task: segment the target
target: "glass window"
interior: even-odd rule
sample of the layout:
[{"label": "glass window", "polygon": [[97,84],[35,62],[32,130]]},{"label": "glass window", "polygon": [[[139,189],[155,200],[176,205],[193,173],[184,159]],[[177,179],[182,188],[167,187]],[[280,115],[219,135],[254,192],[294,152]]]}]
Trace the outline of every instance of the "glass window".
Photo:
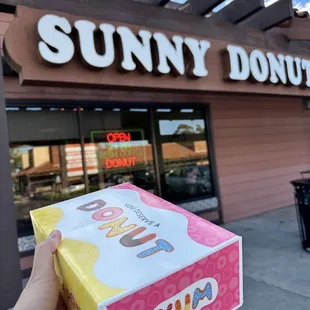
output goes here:
[{"label": "glass window", "polygon": [[[206,204],[207,198],[214,196],[212,174],[209,156],[205,119],[205,110],[187,109],[152,109],[154,110],[131,108],[98,108],[25,107],[21,106],[7,107],[8,126],[10,143],[10,160],[13,184],[14,200],[16,211],[20,253],[34,249],[35,244],[29,211],[94,191],[126,182],[130,182],[150,192],[160,195],[164,198],[194,212],[207,210]],[[195,200],[200,200],[200,208]],[[156,162],[153,156],[153,151],[156,156]],[[194,208],[189,204],[195,203]]]},{"label": "glass window", "polygon": [[182,110],[178,109],[175,109],[166,111],[156,110],[156,117],[158,128],[158,132],[159,150],[161,154],[161,166],[162,194],[165,199],[176,202],[211,196],[213,195],[213,188],[206,136],[204,112],[202,111],[191,109]]},{"label": "glass window", "polygon": [[[88,191],[93,191],[126,182],[130,182],[153,193],[158,194],[158,187],[152,150],[156,150],[161,183],[161,195],[170,202],[179,202],[210,197],[214,194],[211,169],[209,159],[204,110],[188,109],[154,109],[154,128],[151,128],[149,109],[123,108],[43,108],[15,107],[7,108],[12,174],[14,189],[14,199],[17,212],[18,228],[19,234],[32,233],[29,211],[38,208],[81,195]],[[87,176],[84,175],[82,150],[84,150]],[[156,145],[152,144],[152,134],[155,135]],[[84,142],[84,148],[81,147],[81,138]],[[79,132],[79,119],[81,128]]]},{"label": "glass window", "polygon": [[98,165],[95,170],[88,174],[91,189],[96,190],[119,184],[126,182],[130,182],[153,193],[157,193],[156,182],[153,159],[153,148],[151,140],[151,131],[149,119],[149,114],[147,109],[119,109],[105,109],[101,111],[86,109],[82,112],[82,124],[85,137],[86,145],[91,145],[96,148],[97,161]]},{"label": "glass window", "polygon": [[[81,195],[85,194],[85,188],[77,116],[75,109],[51,108],[25,108],[19,107],[12,109],[8,108],[7,110],[10,145],[10,160],[13,184],[14,200],[16,210],[18,234],[21,239],[25,236],[33,235],[33,231],[29,211],[39,208]],[[20,252],[32,249],[34,246],[34,239],[28,238],[24,238],[19,242]]]}]

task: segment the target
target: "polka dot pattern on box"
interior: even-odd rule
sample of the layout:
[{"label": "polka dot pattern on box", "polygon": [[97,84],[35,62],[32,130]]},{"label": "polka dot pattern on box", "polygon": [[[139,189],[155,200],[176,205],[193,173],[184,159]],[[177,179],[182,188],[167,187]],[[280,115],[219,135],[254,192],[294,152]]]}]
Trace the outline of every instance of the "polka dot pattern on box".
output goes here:
[{"label": "polka dot pattern on box", "polygon": [[215,278],[218,283],[218,294],[215,300],[210,304],[204,307],[203,310],[231,310],[240,304],[240,291],[239,258],[238,242],[235,243],[184,269],[140,291],[135,293],[131,296],[117,302],[112,305],[108,306],[108,310],[152,310],[166,300],[169,299],[187,287],[200,280],[206,278]]}]

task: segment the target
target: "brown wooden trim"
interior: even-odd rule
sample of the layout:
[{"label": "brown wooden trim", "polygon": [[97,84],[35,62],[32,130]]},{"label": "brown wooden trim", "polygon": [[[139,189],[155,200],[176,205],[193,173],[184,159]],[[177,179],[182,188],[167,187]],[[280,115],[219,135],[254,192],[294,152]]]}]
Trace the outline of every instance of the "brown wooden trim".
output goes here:
[{"label": "brown wooden trim", "polygon": [[208,149],[208,153],[210,158],[212,176],[214,189],[214,193],[218,200],[218,214],[219,218],[218,220],[220,225],[224,222],[223,211],[222,205],[221,190],[219,182],[218,165],[217,167],[216,153],[215,142],[214,138],[213,123],[212,106],[208,104],[207,110],[205,115],[206,127],[207,138],[208,146],[207,144]]},{"label": "brown wooden trim", "polygon": [[158,141],[158,137],[155,132],[156,124],[157,120],[155,120],[154,109],[152,108],[150,109],[149,110],[149,117],[151,128],[151,132],[152,146],[153,144],[152,150],[155,173],[155,174],[157,186],[157,192],[158,196],[162,197],[162,186],[160,174],[160,166],[159,161],[161,160],[158,151],[158,149],[160,153],[162,153],[161,148],[161,146]]},{"label": "brown wooden trim", "polygon": [[[261,101],[263,105],[267,97],[269,102],[279,101],[278,96],[263,95],[255,96],[247,94],[228,94],[210,93],[206,94],[197,92],[182,92],[178,91],[162,92],[156,92],[132,90],[124,90],[94,89],[55,87],[33,86],[20,86],[17,77],[5,77],[4,80],[5,97],[10,103],[16,101],[27,100],[28,105],[31,101],[46,100],[51,100],[56,101],[60,100],[77,101],[109,102],[136,103],[146,102],[151,103],[183,103],[194,102],[200,104],[211,102],[223,103],[232,99],[247,103],[250,107],[254,99],[260,101]],[[293,97],[285,97],[281,96],[281,100],[283,104],[291,101]],[[225,115],[231,116],[232,110],[226,110]],[[299,99],[294,99],[298,105]],[[171,96],[173,96],[173,101],[171,101]]]},{"label": "brown wooden trim", "polygon": [[247,18],[251,15],[258,12],[259,11],[264,8],[265,8],[264,4],[264,0],[250,0],[252,1],[246,0],[235,0],[223,8],[218,12],[209,18],[213,19],[226,21],[235,24]]},{"label": "brown wooden trim", "polygon": [[6,116],[3,79],[2,64],[0,64],[0,173],[0,199],[1,203],[0,212],[0,265],[0,309],[7,309],[13,306],[17,300],[21,291],[21,279],[18,248],[17,243],[16,216],[13,199],[11,173],[8,148],[9,143],[8,139],[7,120]]},{"label": "brown wooden trim", "polygon": [[279,0],[279,1],[268,7],[258,12],[247,19],[241,22],[240,25],[247,27],[254,28],[265,31],[290,19],[294,17],[294,11],[292,5],[292,0]]},{"label": "brown wooden trim", "polygon": [[82,110],[78,109],[77,114],[77,124],[79,133],[80,141],[81,153],[82,161],[83,173],[83,177],[85,188],[85,194],[88,194],[89,192],[89,182],[88,175],[86,158],[85,151],[85,140],[83,128],[82,129],[81,111]]}]

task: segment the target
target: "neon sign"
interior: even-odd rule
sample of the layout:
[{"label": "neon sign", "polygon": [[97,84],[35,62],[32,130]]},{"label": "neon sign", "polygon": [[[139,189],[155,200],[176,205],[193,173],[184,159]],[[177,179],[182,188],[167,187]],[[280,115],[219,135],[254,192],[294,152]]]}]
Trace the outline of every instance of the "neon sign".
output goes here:
[{"label": "neon sign", "polygon": [[106,159],[105,161],[105,165],[106,169],[116,168],[125,167],[131,167],[135,166],[136,162],[136,157],[130,157],[126,158],[122,158]]},{"label": "neon sign", "polygon": [[128,131],[128,133],[122,132],[111,132],[106,135],[106,138],[109,143],[122,142],[130,142],[131,140],[131,135]]},{"label": "neon sign", "polygon": [[97,155],[102,167],[101,168],[114,170],[112,169],[135,167],[138,163],[146,163],[147,159],[145,149],[145,142],[144,131],[140,129],[125,129],[124,131],[120,130],[114,130],[102,131],[100,130],[91,132],[91,141],[94,143],[99,143],[99,151]]}]

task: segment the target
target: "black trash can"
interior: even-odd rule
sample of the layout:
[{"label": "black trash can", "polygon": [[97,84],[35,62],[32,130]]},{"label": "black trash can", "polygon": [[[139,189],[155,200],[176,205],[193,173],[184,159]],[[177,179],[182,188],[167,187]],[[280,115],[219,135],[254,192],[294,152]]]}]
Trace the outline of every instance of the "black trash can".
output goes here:
[{"label": "black trash can", "polygon": [[301,240],[303,248],[308,252],[310,252],[310,178],[306,178],[304,177],[307,173],[310,177],[310,171],[301,173],[302,179],[292,181],[291,183],[294,187],[294,195],[298,221]]}]

